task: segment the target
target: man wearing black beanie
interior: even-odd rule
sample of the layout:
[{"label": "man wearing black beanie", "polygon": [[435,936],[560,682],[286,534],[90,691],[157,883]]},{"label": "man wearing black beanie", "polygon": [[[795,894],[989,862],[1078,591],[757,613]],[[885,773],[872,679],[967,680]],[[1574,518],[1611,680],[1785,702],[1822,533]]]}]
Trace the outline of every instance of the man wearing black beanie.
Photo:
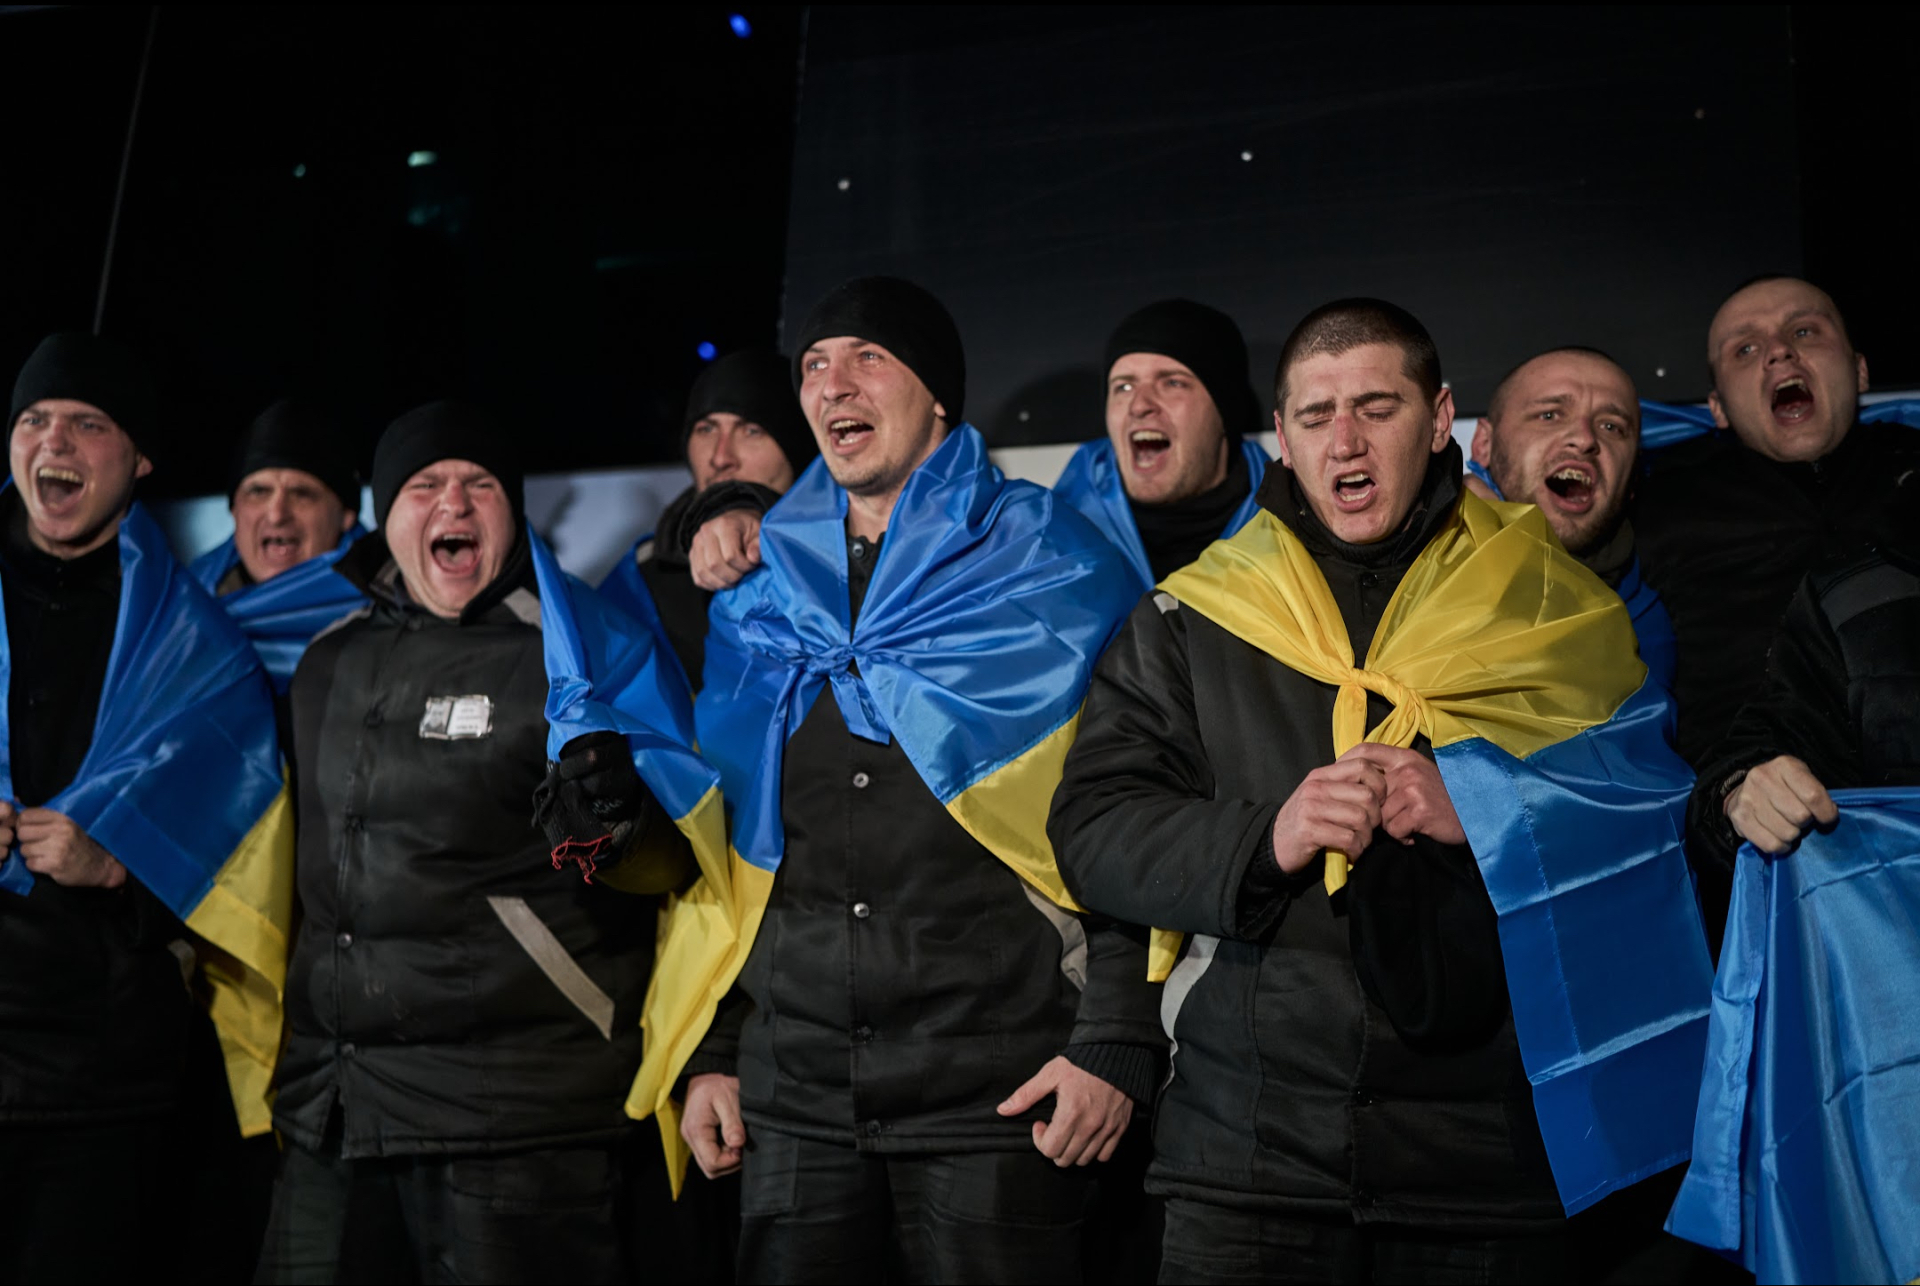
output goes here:
[{"label": "man wearing black beanie", "polygon": [[1094,522],[1132,562],[1143,590],[1195,559],[1206,546],[1237,531],[1257,511],[1252,499],[1270,461],[1250,436],[1261,430],[1263,419],[1249,382],[1246,345],[1236,324],[1223,312],[1189,300],[1173,299],[1147,305],[1121,322],[1105,345],[1107,439],[1081,446],[1055,485],[1055,492]]},{"label": "man wearing black beanie", "polygon": [[[199,963],[214,932],[191,915],[204,892],[180,893],[182,862],[223,862],[233,853],[217,821],[176,830],[153,812],[156,799],[189,817],[238,816],[263,802],[243,773],[278,779],[266,683],[227,623],[185,579],[157,527],[133,502],[158,436],[154,391],[141,361],[115,342],[79,333],[51,335],[32,354],[14,384],[7,425],[11,479],[0,495],[0,582],[4,588],[4,753],[0,768],[0,1163],[11,1183],[0,1224],[0,1280],[112,1280],[244,1270],[251,1263],[215,1265],[235,1204],[226,1191],[216,1212],[191,1205],[240,1133],[214,1028],[193,1001],[210,985]],[[212,723],[231,754],[211,753],[195,733]],[[233,941],[221,938],[217,960],[231,965]],[[128,748],[161,737],[165,754]]]},{"label": "man wearing black beanie", "polygon": [[663,511],[652,535],[644,536],[599,586],[603,596],[645,622],[657,618],[693,689],[701,683],[710,594],[692,581],[688,549],[694,535],[707,520],[734,509],[766,510],[819,453],[793,392],[787,358],[769,350],[742,350],[716,360],[702,372],[689,394],[683,421],[682,449],[694,482]]},{"label": "man wearing black beanie", "polygon": [[[730,941],[668,923],[661,977],[739,976],[719,1009],[649,1008],[654,1043],[640,1083],[686,1087],[679,1131],[707,1176],[742,1173],[739,1280],[1081,1280],[1081,1230],[1094,1163],[1110,1160],[1137,1103],[1151,1099],[1163,1042],[1143,948],[1112,925],[1084,920],[1051,873],[1041,823],[1092,661],[1135,594],[1110,545],[1045,489],[1003,478],[963,416],[965,367],[957,326],[938,301],[911,282],[869,277],[831,291],[798,330],[792,378],[823,457],[766,516],[724,513],[697,537],[731,526],[750,565],[764,548],[766,566],[714,600],[696,726],[734,813],[736,860],[776,868],[769,883],[741,878],[724,900],[758,908]],[[680,905],[714,907],[717,890],[698,885]],[[957,788],[940,766],[963,761],[973,782]]]},{"label": "man wearing black beanie", "polygon": [[291,398],[274,402],[250,424],[236,457],[227,494],[236,529],[231,543],[197,559],[190,570],[213,592],[222,596],[265,581],[338,547],[356,525],[359,505],[359,482],[350,441],[339,425],[313,407]]},{"label": "man wearing black beanie", "polygon": [[[444,401],[410,411],[388,427],[375,452],[371,484],[380,525],[337,564],[369,602],[308,646],[290,688],[298,809],[297,880],[303,915],[289,970],[287,1031],[273,1120],[287,1144],[258,1281],[333,1280],[346,1262],[377,1279],[619,1281],[624,1275],[616,1200],[633,1130],[622,1108],[640,1059],[639,1007],[652,963],[655,895],[684,882],[689,850],[642,780],[624,737],[601,731],[572,738],[548,764],[548,607],[523,514],[521,466],[512,441],[479,409]],[[580,872],[560,868],[585,833],[595,835]]]}]

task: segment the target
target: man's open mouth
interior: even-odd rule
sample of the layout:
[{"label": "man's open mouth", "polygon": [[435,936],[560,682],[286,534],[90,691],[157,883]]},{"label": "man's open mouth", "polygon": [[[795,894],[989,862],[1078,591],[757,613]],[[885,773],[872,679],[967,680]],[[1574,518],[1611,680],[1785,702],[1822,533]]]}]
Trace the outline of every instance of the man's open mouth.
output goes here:
[{"label": "man's open mouth", "polygon": [[851,451],[867,441],[875,431],[870,423],[850,418],[840,418],[829,422],[828,435],[831,446],[838,452]]},{"label": "man's open mouth", "polygon": [[1353,471],[1336,476],[1334,483],[1334,499],[1341,509],[1350,511],[1362,508],[1373,498],[1377,489],[1376,483],[1367,472]]},{"label": "man's open mouth", "polygon": [[42,504],[51,507],[60,507],[77,498],[84,486],[84,478],[77,471],[57,466],[40,466],[35,472],[35,487]]},{"label": "man's open mouth", "polygon": [[1545,480],[1546,489],[1557,501],[1559,507],[1570,512],[1584,512],[1592,506],[1595,498],[1595,479],[1591,470],[1582,465],[1565,465],[1550,473]]},{"label": "man's open mouth", "polygon": [[1137,471],[1151,471],[1164,461],[1170,453],[1171,440],[1164,432],[1148,429],[1137,429],[1130,432],[1129,440],[1132,468]]},{"label": "man's open mouth", "polygon": [[465,575],[475,570],[479,561],[479,551],[478,540],[474,535],[465,533],[449,533],[434,538],[430,543],[430,553],[436,567],[450,575]]},{"label": "man's open mouth", "polygon": [[1815,398],[1805,378],[1791,377],[1774,388],[1771,400],[1771,409],[1776,420],[1784,424],[1798,424],[1809,418],[1815,409]]},{"label": "man's open mouth", "polygon": [[260,549],[263,556],[270,561],[279,562],[289,562],[297,560],[300,550],[300,542],[296,536],[280,535],[267,535],[260,539]]}]

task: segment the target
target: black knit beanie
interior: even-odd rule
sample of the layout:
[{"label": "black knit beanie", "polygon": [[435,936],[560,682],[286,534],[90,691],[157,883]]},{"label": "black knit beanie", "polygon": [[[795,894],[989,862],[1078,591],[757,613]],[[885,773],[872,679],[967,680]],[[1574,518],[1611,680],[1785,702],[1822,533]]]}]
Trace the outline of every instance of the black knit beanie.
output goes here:
[{"label": "black knit beanie", "polygon": [[295,469],[311,474],[332,491],[349,512],[359,512],[360,484],[350,437],[340,425],[310,405],[290,398],[275,402],[253,420],[236,454],[227,489],[231,500],[246,477],[262,469]]},{"label": "black knit beanie", "polygon": [[371,483],[376,520],[384,526],[393,502],[408,479],[427,466],[446,459],[466,460],[484,467],[500,481],[510,500],[516,529],[524,514],[524,479],[518,451],[510,438],[481,410],[453,400],[426,404],[399,417],[385,430],[375,450]]},{"label": "black knit beanie", "polygon": [[77,331],[52,334],[39,344],[20,371],[14,387],[8,423],[8,437],[23,410],[43,399],[68,399],[88,403],[108,415],[132,439],[142,454],[157,462],[158,431],[155,388],[144,364],[131,350],[112,340]]},{"label": "black knit beanie", "polygon": [[792,376],[796,390],[802,382],[805,351],[823,339],[852,336],[883,346],[915,373],[944,409],[949,427],[956,426],[964,420],[965,364],[963,347],[956,324],[942,303],[922,287],[899,278],[871,277],[850,280],[831,290],[810,312],[795,339]]},{"label": "black knit beanie", "polygon": [[1247,346],[1237,325],[1226,314],[1205,305],[1181,298],[1152,303],[1123,320],[1107,340],[1104,373],[1110,373],[1115,362],[1127,353],[1154,353],[1169,357],[1190,368],[1213,398],[1229,437],[1262,431],[1267,425],[1250,386]]},{"label": "black knit beanie", "polygon": [[789,361],[779,353],[761,348],[734,352],[711,363],[697,379],[689,395],[683,424],[682,441],[683,453],[695,422],[717,413],[733,414],[760,426],[774,438],[797,476],[818,454],[817,444],[795,396]]}]

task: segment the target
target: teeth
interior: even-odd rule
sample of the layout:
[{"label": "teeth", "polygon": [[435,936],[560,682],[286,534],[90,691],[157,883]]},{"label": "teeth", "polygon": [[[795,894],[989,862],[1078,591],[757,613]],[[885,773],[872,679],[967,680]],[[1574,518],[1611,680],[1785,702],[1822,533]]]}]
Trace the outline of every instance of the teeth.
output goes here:
[{"label": "teeth", "polygon": [[850,419],[842,419],[831,422],[828,427],[832,431],[848,431],[864,427],[861,421]]},{"label": "teeth", "polygon": [[1368,475],[1360,472],[1341,476],[1336,479],[1337,485],[1360,485],[1368,481]]},{"label": "teeth", "polygon": [[1792,377],[1776,386],[1776,392],[1790,388],[1803,388],[1807,386],[1805,379],[1798,377]]},{"label": "teeth", "polygon": [[1552,477],[1555,480],[1585,482],[1589,480],[1587,473],[1583,470],[1571,467],[1558,470]]},{"label": "teeth", "polygon": [[1150,430],[1135,430],[1131,436],[1131,440],[1136,444],[1166,443],[1170,440],[1167,435],[1161,432]]},{"label": "teeth", "polygon": [[38,471],[37,476],[42,479],[66,482],[78,485],[83,482],[82,476],[73,470],[51,466],[42,466]]}]

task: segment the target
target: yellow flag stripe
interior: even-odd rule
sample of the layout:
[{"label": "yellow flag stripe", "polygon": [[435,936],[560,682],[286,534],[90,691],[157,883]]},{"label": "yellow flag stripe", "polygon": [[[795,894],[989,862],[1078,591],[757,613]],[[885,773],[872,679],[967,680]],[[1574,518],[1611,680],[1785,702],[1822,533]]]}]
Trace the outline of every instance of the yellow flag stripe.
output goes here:
[{"label": "yellow flag stripe", "polygon": [[1063,908],[1077,913],[1083,910],[1067,890],[1045,830],[1052,799],[1063,775],[1064,761],[1076,737],[1080,714],[1076,715],[1021,755],[948,802],[947,809],[966,831],[1029,884]]}]

